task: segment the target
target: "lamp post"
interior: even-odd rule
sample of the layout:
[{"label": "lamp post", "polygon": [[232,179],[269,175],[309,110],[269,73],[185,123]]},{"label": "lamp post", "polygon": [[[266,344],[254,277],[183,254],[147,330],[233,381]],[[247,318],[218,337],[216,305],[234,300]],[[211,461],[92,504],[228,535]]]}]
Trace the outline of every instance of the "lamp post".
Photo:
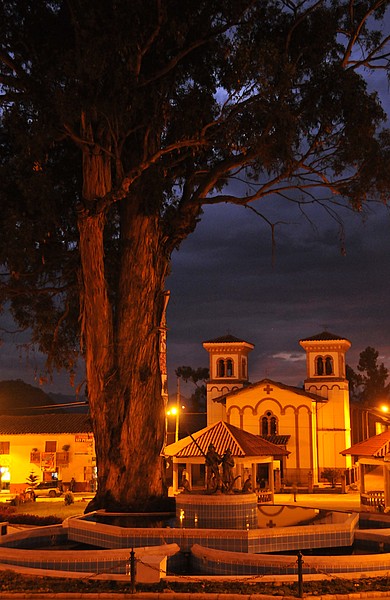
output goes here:
[{"label": "lamp post", "polygon": [[[166,412],[167,417],[175,416],[175,442],[179,441],[179,430],[180,408],[180,381],[177,377],[177,385],[176,404],[170,408]],[[166,428],[168,433],[168,418]]]},{"label": "lamp post", "polygon": [[175,442],[177,442],[179,438],[179,425],[180,405],[180,379],[181,378],[177,377],[177,385],[176,406],[176,411],[175,432]]}]

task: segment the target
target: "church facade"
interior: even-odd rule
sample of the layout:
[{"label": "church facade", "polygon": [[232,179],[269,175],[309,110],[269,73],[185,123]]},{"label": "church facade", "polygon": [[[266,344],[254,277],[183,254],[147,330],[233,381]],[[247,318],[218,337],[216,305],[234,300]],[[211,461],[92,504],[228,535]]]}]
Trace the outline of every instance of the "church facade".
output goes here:
[{"label": "church facade", "polygon": [[[274,468],[281,481],[291,485],[320,483],[324,470],[330,469],[345,470],[351,467],[351,456],[341,455],[342,451],[351,446],[351,431],[348,382],[346,378],[346,365],[345,356],[351,344],[347,339],[324,331],[314,336],[300,340],[300,345],[306,354],[306,376],[303,388],[293,387],[267,378],[255,383],[249,383],[249,354],[254,348],[253,344],[230,335],[204,342],[203,346],[209,355],[210,378],[207,384],[207,425],[211,425],[221,420],[263,438],[286,449],[288,453]],[[259,481],[267,474],[259,472],[257,477]]]}]

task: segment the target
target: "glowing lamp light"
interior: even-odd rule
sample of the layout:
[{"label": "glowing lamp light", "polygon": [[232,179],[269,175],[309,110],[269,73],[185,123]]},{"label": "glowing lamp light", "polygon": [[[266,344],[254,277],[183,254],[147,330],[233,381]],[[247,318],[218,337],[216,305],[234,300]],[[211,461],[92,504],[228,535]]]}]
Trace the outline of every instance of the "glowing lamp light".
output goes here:
[{"label": "glowing lamp light", "polygon": [[181,508],[179,517],[180,523],[180,527],[184,526],[183,525],[183,522],[185,515],[183,508],[182,510]]},{"label": "glowing lamp light", "polygon": [[381,405],[380,410],[385,413],[389,412],[389,406],[387,405]]}]

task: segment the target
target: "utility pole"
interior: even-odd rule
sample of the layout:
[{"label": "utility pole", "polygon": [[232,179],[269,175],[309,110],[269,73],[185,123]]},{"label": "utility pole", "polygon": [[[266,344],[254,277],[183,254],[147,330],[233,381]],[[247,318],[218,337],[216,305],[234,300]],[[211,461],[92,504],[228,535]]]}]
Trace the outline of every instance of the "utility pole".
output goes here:
[{"label": "utility pole", "polygon": [[181,378],[177,377],[177,388],[176,407],[176,411],[175,432],[175,441],[176,443],[179,439],[179,425],[180,405],[180,379]]}]

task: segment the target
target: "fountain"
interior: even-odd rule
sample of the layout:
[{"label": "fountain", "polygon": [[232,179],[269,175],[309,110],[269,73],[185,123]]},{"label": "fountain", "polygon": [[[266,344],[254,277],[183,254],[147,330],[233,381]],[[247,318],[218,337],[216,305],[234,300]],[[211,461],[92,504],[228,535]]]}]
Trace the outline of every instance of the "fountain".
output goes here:
[{"label": "fountain", "polygon": [[[36,572],[52,569],[53,575],[81,572],[85,575],[107,571],[125,576],[128,568],[130,550],[134,548],[141,563],[150,565],[149,573],[143,575],[145,581],[153,581],[168,572],[177,574],[188,573],[189,563],[194,573],[235,575],[296,572],[295,559],[273,553],[319,548],[342,548],[352,545],[359,520],[359,514],[269,504],[257,506],[257,494],[179,494],[176,498],[176,514],[151,515],[155,520],[146,528],[145,515],[130,515],[118,514],[101,511],[67,519],[62,525],[36,528],[0,536],[0,561],[3,565],[34,568]],[[387,570],[390,565],[390,555],[383,554],[365,557],[337,556],[337,561],[332,557],[305,557],[305,572],[322,569],[326,572],[357,572],[361,570]],[[223,510],[230,520],[229,527],[213,526],[214,510]],[[65,542],[83,546],[88,549],[54,549]]]},{"label": "fountain", "polygon": [[[133,548],[140,568],[137,572],[138,582],[156,582],[168,572],[177,574],[230,575],[296,574],[298,568],[295,558],[277,553],[333,549],[332,553],[353,545],[359,524],[359,513],[328,511],[291,506],[259,503],[256,493],[235,491],[225,480],[221,483],[217,480],[210,489],[197,492],[184,491],[175,497],[176,513],[133,514],[111,513],[100,511],[69,518],[60,525],[35,528],[7,534],[3,525],[0,540],[0,568],[31,569],[36,573],[57,576],[94,576],[109,573],[110,577],[125,578],[129,570],[129,555]],[[323,571],[325,577],[330,573],[352,573],[390,570],[390,554],[357,556],[305,556],[303,573]],[[375,538],[384,552],[388,549],[386,534],[381,529],[376,538],[372,530],[365,537],[361,531],[358,539],[375,544]]]}]

